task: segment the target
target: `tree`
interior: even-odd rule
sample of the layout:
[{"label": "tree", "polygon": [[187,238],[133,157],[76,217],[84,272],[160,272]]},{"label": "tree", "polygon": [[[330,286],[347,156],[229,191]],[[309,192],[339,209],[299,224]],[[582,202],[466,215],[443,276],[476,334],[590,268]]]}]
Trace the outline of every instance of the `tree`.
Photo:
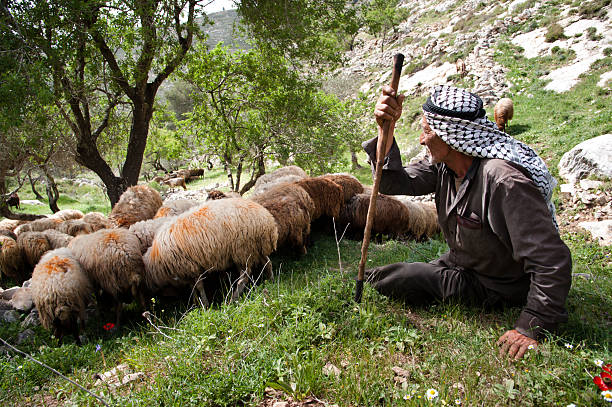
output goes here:
[{"label": "tree", "polygon": [[397,33],[397,25],[406,19],[409,11],[405,8],[398,7],[399,0],[373,0],[365,7],[365,13],[364,20],[370,34],[377,36],[382,34],[381,51],[382,53],[387,32],[392,29]]},{"label": "tree", "polygon": [[[231,54],[224,48],[220,46],[209,52],[196,52],[190,56],[185,77],[197,90],[192,95],[195,102],[194,109],[181,124],[180,130],[202,146],[203,151],[216,155],[225,166],[232,190],[243,193],[253,186],[257,178],[265,173],[265,159],[274,159],[284,164],[291,162],[318,171],[330,170],[341,164],[346,145],[343,139],[343,105],[334,97],[317,91],[317,84],[305,80],[292,69],[284,58],[277,54],[269,54],[257,48]],[[251,172],[249,180],[241,186],[241,178],[245,171]]]},{"label": "tree", "polygon": [[[95,172],[104,182],[112,207],[126,188],[137,183],[142,163],[156,96],[161,84],[180,66],[191,47],[197,29],[194,22],[200,0],[136,0],[129,2],[118,0],[1,0],[0,5],[2,29],[17,38],[20,52],[25,48],[34,54],[40,63],[36,72],[45,78],[58,109],[76,137],[76,161]],[[117,105],[128,105],[131,116],[131,124],[124,158],[119,175],[115,174],[100,152],[98,145],[117,111]]]}]

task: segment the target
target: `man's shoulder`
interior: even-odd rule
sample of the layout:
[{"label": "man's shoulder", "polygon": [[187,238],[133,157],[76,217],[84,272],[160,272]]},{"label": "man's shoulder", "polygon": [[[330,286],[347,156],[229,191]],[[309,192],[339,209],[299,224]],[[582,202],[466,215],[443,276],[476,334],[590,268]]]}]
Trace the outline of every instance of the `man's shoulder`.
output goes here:
[{"label": "man's shoulder", "polygon": [[529,172],[520,165],[510,161],[496,158],[485,158],[481,160],[480,168],[483,174],[489,178],[500,180],[509,178],[518,179],[525,179],[530,180]]}]

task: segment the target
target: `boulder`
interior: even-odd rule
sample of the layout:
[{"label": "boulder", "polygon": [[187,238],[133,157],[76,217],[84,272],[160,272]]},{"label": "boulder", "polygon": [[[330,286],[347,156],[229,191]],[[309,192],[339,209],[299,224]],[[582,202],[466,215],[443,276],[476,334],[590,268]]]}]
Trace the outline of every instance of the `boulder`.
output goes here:
[{"label": "boulder", "polygon": [[28,312],[32,309],[34,305],[30,288],[22,288],[16,292],[13,296],[10,302],[14,309],[23,312]]},{"label": "boulder", "polygon": [[13,310],[7,310],[5,311],[0,311],[0,322],[11,323],[18,321],[19,321],[19,314],[17,311]]},{"label": "boulder", "polygon": [[612,220],[609,219],[607,220],[592,222],[582,222],[578,225],[590,232],[592,237],[602,246],[612,245]]},{"label": "boulder", "polygon": [[16,286],[2,291],[2,293],[0,293],[0,299],[7,300],[5,301],[10,301],[15,294],[20,290],[21,290],[21,287]]},{"label": "boulder", "polygon": [[587,140],[579,144],[563,155],[558,166],[559,174],[570,182],[575,183],[584,178],[586,178],[590,175],[612,178],[612,134],[607,134]]}]

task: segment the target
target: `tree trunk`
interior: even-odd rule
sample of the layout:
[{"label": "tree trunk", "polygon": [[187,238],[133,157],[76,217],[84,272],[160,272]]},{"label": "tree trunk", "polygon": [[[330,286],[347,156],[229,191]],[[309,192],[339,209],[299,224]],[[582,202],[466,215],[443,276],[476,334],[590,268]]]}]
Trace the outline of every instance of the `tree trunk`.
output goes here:
[{"label": "tree trunk", "polygon": [[240,158],[239,163],[237,167],[236,178],[235,188],[232,189],[233,191],[238,192],[240,187],[240,183],[242,172],[243,167],[243,163],[244,159],[242,158]]},{"label": "tree trunk", "polygon": [[35,183],[39,180],[33,180],[29,171],[27,175],[31,186],[31,189],[37,199],[42,201],[44,199],[42,195],[39,193],[38,192],[35,187]]},{"label": "tree trunk", "polygon": [[258,178],[265,174],[265,166],[264,157],[262,153],[257,160],[257,166],[256,170],[250,180],[250,181],[245,184],[240,191],[241,196],[254,186]]},{"label": "tree trunk", "polygon": [[225,163],[224,166],[228,180],[230,184],[230,190],[233,191],[234,191],[234,185],[233,174],[232,174],[230,165],[227,163]]},{"label": "tree trunk", "polygon": [[38,215],[19,213],[13,213],[8,206],[4,198],[3,198],[6,194],[6,184],[4,175],[0,175],[0,215],[8,219],[17,220],[27,220],[29,221],[46,217],[43,215]]},{"label": "tree trunk", "polygon": [[59,192],[56,184],[53,178],[50,174],[48,170],[45,166],[42,166],[42,169],[45,175],[46,179],[46,191],[50,208],[53,213],[59,212],[60,208],[56,205],[59,198]]},{"label": "tree trunk", "polygon": [[358,161],[356,152],[351,148],[351,154],[352,170],[360,169],[363,168],[359,163]]},{"label": "tree trunk", "polygon": [[126,156],[123,167],[121,172],[121,176],[125,181],[126,186],[130,186],[137,185],[143,160],[148,136],[150,121],[152,117],[153,109],[153,99],[149,102],[147,97],[142,103],[134,103],[134,109]]}]

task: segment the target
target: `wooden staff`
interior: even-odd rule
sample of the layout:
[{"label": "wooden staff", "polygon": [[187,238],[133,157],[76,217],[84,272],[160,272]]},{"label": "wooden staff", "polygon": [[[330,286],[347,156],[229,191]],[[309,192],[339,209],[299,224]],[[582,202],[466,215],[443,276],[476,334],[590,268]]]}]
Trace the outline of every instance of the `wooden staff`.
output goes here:
[{"label": "wooden staff", "polygon": [[[392,121],[385,120],[382,129],[379,128],[379,139],[377,145],[377,157],[376,168],[373,187],[369,205],[361,251],[361,258],[358,273],[355,297],[355,302],[360,303],[362,297],[365,265],[367,260],[367,256],[371,235],[371,231],[376,211],[376,203],[385,156],[385,150],[389,136]],[[394,56],[394,62],[390,87],[397,92],[400,77],[404,59],[404,55],[399,53]]]}]

